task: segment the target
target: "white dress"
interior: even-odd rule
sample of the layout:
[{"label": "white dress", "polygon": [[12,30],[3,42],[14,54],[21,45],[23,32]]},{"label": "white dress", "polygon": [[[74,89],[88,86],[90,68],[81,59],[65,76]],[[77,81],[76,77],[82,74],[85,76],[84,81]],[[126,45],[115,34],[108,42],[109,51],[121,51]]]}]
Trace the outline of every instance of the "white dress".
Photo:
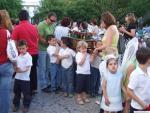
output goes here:
[{"label": "white dress", "polygon": [[104,78],[107,82],[106,89],[109,101],[110,101],[110,105],[108,107],[105,103],[104,95],[102,98],[101,104],[101,108],[106,111],[114,112],[121,111],[123,109],[122,104],[121,88],[122,77],[123,77],[122,73],[118,71],[114,74],[111,73],[107,71],[107,74],[106,72]]}]

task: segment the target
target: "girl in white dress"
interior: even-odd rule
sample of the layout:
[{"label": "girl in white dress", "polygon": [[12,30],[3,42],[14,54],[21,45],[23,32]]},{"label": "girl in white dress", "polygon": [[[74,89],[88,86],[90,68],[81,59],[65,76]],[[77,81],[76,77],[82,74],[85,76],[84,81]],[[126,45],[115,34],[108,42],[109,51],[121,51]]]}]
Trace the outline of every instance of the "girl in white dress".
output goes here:
[{"label": "girl in white dress", "polygon": [[119,71],[118,66],[117,58],[113,55],[109,55],[108,57],[107,55],[106,64],[107,70],[105,74],[104,73],[104,77],[102,83],[103,95],[101,105],[101,109],[105,110],[104,111],[104,113],[110,113],[108,112],[115,113],[121,113],[122,109],[123,109],[122,104],[121,87],[122,89],[122,76],[123,78],[122,72]]}]

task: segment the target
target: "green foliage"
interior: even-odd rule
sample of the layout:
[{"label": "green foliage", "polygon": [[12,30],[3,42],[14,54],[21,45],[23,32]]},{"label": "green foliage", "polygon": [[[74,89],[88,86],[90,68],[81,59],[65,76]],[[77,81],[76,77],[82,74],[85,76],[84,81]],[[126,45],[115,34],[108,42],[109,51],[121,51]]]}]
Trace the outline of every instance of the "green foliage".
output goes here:
[{"label": "green foliage", "polygon": [[22,7],[21,2],[22,4],[22,0],[0,0],[0,10],[5,9],[9,12],[10,17],[16,18],[18,15],[18,10],[19,12]]},{"label": "green foliage", "polygon": [[58,17],[58,19],[60,19],[64,16],[68,16],[72,18],[74,20],[80,20],[87,21],[93,18],[96,18],[100,17],[101,13],[105,11],[109,11],[113,13],[117,19],[117,20],[124,21],[124,16],[129,12],[134,12],[137,16],[138,17],[145,15],[149,10],[150,4],[150,0],[42,0],[41,3],[41,7],[39,8],[39,12],[35,15],[40,18],[42,17],[43,19],[47,14],[47,13],[51,11],[55,11],[57,13]]}]

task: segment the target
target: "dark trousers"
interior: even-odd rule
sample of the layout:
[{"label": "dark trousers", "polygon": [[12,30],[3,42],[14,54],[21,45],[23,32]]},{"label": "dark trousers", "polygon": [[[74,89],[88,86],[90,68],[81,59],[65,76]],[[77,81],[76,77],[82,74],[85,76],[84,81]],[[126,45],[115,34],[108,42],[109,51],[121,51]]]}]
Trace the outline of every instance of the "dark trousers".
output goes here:
[{"label": "dark trousers", "polygon": [[[102,109],[101,108],[99,113],[104,113],[104,110]],[[122,111],[118,111],[117,113],[122,113]]]},{"label": "dark trousers", "polygon": [[76,77],[76,93],[80,93],[84,92],[89,93],[89,87],[90,75],[86,74],[77,74]]},{"label": "dark trousers", "polygon": [[30,77],[30,85],[31,93],[36,90],[37,90],[37,66],[38,54],[34,55],[32,55],[32,62],[33,64],[31,68]]},{"label": "dark trousers", "polygon": [[97,94],[99,89],[100,83],[100,74],[99,69],[92,67],[91,68],[90,84],[90,93],[93,94]]},{"label": "dark trousers", "polygon": [[23,103],[24,107],[29,108],[30,103],[31,101],[30,86],[30,81],[26,81],[20,80],[15,79],[14,88],[14,96],[13,103],[14,105],[19,107],[20,105],[21,93],[23,93]]},{"label": "dark trousers", "polygon": [[140,110],[136,109],[131,106],[130,107],[130,113],[134,113],[134,111],[147,111],[145,110]]}]

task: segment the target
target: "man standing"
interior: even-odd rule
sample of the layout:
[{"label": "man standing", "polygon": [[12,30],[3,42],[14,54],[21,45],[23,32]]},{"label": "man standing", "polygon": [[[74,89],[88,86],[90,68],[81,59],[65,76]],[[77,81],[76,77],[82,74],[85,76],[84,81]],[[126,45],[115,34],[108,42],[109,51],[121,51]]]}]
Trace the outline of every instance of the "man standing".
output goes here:
[{"label": "man standing", "polygon": [[39,66],[38,64],[39,68],[38,71],[39,76],[39,80],[42,91],[46,92],[50,92],[50,88],[48,82],[49,76],[48,78],[49,72],[48,74],[49,70],[49,63],[50,63],[48,58],[46,50],[48,45],[47,40],[46,42],[46,37],[51,34],[54,34],[55,26],[56,26],[55,23],[57,19],[57,17],[55,13],[54,12],[50,12],[52,13],[49,13],[47,17],[44,21],[40,22],[37,28],[38,28],[39,34]]},{"label": "man standing", "polygon": [[32,62],[33,66],[31,68],[30,78],[31,94],[32,94],[36,93],[37,89],[37,68],[38,52],[38,31],[35,26],[30,23],[29,24],[28,18],[29,20],[29,15],[27,11],[25,10],[21,10],[19,14],[19,21],[20,21],[19,25],[17,25],[14,29],[12,33],[12,39],[16,41],[17,43],[20,40],[25,40],[27,43],[28,47],[28,51],[32,57]]}]

